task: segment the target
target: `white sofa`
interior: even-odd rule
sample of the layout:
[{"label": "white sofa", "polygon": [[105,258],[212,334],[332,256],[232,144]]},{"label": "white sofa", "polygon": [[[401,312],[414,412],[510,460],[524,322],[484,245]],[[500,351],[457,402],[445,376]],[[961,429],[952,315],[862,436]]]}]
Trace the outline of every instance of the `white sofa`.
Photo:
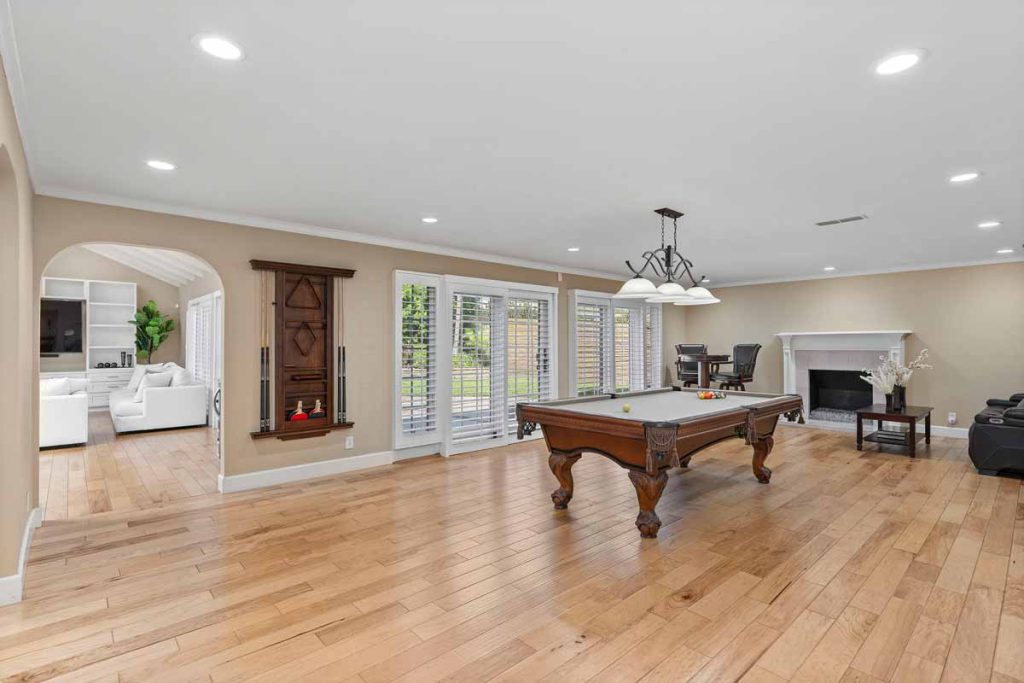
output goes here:
[{"label": "white sofa", "polygon": [[[115,432],[119,433],[206,425],[208,420],[208,409],[209,391],[206,385],[194,382],[189,374],[174,363],[138,367],[127,389],[111,391],[109,398],[109,409]],[[175,380],[184,375],[186,379],[164,387],[146,387],[138,392],[139,380],[145,373],[168,372],[176,373]]]},{"label": "white sofa", "polygon": [[89,400],[84,379],[55,378],[40,381],[39,446],[43,448],[83,444],[88,441],[88,422]]}]

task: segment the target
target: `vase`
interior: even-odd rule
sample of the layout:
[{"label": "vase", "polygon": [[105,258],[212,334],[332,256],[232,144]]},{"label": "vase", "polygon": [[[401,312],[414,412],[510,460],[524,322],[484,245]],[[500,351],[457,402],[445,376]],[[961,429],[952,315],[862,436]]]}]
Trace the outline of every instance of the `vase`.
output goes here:
[{"label": "vase", "polygon": [[893,412],[898,413],[903,411],[906,405],[906,397],[905,399],[906,386],[897,385],[893,387],[893,394],[887,394],[887,408]]}]

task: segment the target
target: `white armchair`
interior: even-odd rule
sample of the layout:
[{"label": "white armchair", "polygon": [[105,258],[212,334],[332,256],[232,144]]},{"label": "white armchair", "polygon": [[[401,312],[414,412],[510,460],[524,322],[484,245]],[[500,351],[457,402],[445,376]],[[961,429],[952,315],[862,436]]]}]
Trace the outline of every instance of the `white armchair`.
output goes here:
[{"label": "white armchair", "polygon": [[39,428],[39,446],[44,448],[49,447],[83,444],[88,441],[88,419],[89,403],[88,394],[83,388],[73,393],[65,393],[57,395],[40,395]]}]

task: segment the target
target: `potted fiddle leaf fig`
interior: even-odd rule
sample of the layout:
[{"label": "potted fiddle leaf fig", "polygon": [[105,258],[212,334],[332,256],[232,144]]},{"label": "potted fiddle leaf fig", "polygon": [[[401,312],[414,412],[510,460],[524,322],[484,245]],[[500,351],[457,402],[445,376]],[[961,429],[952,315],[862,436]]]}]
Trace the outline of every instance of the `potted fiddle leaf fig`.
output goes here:
[{"label": "potted fiddle leaf fig", "polygon": [[152,356],[175,328],[174,320],[168,316],[164,316],[157,307],[155,301],[150,300],[136,312],[134,322],[136,329],[136,338],[135,343],[138,357],[152,362]]}]

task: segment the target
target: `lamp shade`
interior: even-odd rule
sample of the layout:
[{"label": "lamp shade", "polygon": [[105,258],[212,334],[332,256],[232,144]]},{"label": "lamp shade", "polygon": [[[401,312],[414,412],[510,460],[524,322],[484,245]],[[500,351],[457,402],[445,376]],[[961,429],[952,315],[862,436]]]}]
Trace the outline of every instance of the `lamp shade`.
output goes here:
[{"label": "lamp shade", "polygon": [[713,297],[709,299],[690,299],[675,301],[673,305],[682,306],[693,306],[706,305],[720,303],[720,299]]},{"label": "lamp shade", "polygon": [[651,303],[674,303],[678,301],[686,300],[690,299],[684,287],[676,282],[667,282],[658,286],[656,290],[657,294],[646,299]]},{"label": "lamp shade", "polygon": [[687,294],[694,299],[703,300],[715,299],[714,295],[707,289],[698,285],[699,286],[694,286],[686,290]]},{"label": "lamp shade", "polygon": [[624,282],[620,289],[614,296],[617,298],[641,298],[645,299],[658,294],[658,290],[650,280],[640,277],[634,277]]}]

